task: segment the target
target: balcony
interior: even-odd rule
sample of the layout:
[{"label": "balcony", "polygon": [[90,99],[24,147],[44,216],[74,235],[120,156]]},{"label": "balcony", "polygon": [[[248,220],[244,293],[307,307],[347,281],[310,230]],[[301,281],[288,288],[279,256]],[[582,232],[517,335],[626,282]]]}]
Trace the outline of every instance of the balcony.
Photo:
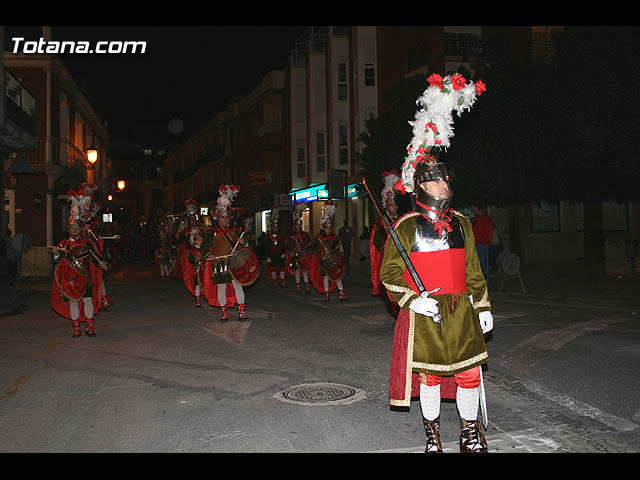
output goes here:
[{"label": "balcony", "polygon": [[31,149],[35,147],[35,136],[37,132],[36,106],[36,102],[33,96],[5,66],[4,70],[5,80],[5,90],[4,95],[0,103],[0,119],[0,144],[11,149],[20,150]]},{"label": "balcony", "polygon": [[[88,161],[85,153],[81,150],[67,138],[60,138],[54,137],[50,138],[42,137],[37,137],[35,143],[35,149],[25,152],[28,163],[33,166],[42,166],[49,164],[65,167],[77,170],[81,175],[86,174],[86,166]],[[51,151],[51,157],[49,162],[47,162],[47,152],[50,147]]]}]

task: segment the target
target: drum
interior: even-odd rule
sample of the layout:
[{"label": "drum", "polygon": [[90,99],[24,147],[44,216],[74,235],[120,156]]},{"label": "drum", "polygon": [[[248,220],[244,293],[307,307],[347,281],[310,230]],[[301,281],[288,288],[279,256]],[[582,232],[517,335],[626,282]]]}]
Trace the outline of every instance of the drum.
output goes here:
[{"label": "drum", "polygon": [[259,275],[259,264],[258,259],[254,252],[249,248],[241,248],[235,251],[229,260],[228,265],[229,270],[233,279],[243,286],[249,285],[255,282]]},{"label": "drum", "polygon": [[343,277],[344,273],[344,259],[342,255],[336,250],[329,250],[326,255],[322,259],[322,264],[325,269],[327,275],[330,279],[334,281],[339,280]]}]

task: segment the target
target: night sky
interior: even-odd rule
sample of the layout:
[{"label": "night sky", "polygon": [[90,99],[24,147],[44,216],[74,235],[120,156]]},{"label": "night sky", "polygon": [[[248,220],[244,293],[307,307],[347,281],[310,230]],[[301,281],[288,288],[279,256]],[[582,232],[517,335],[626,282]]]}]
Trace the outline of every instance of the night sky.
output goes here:
[{"label": "night sky", "polygon": [[[249,93],[260,84],[262,77],[271,70],[284,68],[295,41],[310,27],[298,26],[152,26],[53,26],[52,40],[101,41],[147,41],[147,49],[145,54],[83,54],[61,55],[74,80],[101,119],[108,121],[108,129],[112,139],[132,139],[136,125],[168,126],[171,119],[178,118],[184,123],[184,132],[193,132],[225,108],[232,99]],[[5,27],[12,34],[22,27]],[[12,48],[12,44],[5,44],[6,49]]]}]

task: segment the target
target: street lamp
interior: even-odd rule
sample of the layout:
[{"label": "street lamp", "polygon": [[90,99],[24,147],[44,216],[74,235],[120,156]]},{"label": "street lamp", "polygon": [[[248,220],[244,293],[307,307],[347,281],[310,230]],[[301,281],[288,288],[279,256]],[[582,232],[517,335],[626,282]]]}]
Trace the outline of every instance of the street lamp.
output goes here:
[{"label": "street lamp", "polygon": [[92,144],[87,150],[87,159],[89,163],[87,167],[88,169],[92,169],[94,164],[97,162],[98,158],[98,151]]},{"label": "street lamp", "polygon": [[117,185],[117,186],[120,191],[124,190],[125,186],[125,180],[118,180]]}]

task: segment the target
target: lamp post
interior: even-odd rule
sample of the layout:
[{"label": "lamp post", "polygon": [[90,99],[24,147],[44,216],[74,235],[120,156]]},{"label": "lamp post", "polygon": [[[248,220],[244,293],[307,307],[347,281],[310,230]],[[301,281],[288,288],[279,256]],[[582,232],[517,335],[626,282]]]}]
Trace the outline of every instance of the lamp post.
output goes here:
[{"label": "lamp post", "polygon": [[94,183],[94,173],[93,168],[98,159],[98,150],[92,144],[87,150],[86,154],[88,163],[87,164],[87,181],[90,183]]}]

